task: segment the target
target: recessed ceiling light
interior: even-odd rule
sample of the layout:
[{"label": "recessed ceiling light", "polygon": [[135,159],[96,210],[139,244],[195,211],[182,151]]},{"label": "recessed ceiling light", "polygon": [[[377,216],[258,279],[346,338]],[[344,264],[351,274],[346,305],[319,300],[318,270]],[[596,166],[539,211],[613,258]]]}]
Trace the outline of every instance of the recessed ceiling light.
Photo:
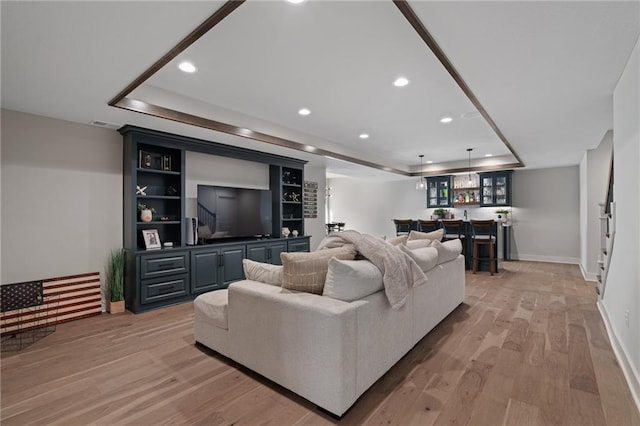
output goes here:
[{"label": "recessed ceiling light", "polygon": [[431,164],[434,162],[432,160],[428,160],[427,162],[426,160],[426,164]]},{"label": "recessed ceiling light", "polygon": [[486,154],[485,153],[485,157],[492,157],[492,154],[490,153]]},{"label": "recessed ceiling light", "polygon": [[186,61],[182,62],[178,65],[178,66],[181,71],[188,73],[193,73],[197,70],[195,66],[191,63]]},{"label": "recessed ceiling light", "polygon": [[399,87],[403,87],[409,84],[409,80],[407,78],[403,77],[398,77],[393,83],[394,86]]},{"label": "recessed ceiling light", "polygon": [[450,117],[444,117],[439,121],[442,123],[449,123],[453,121],[454,120]]},{"label": "recessed ceiling light", "polygon": [[359,135],[359,138],[362,139],[368,139],[370,135],[366,133],[363,133]]},{"label": "recessed ceiling light", "polygon": [[298,4],[303,2],[306,0],[286,0],[290,3],[294,4]]},{"label": "recessed ceiling light", "polygon": [[317,151],[317,148],[314,146],[309,145],[305,145],[304,148],[305,151],[309,152],[313,152]]},{"label": "recessed ceiling light", "polygon": [[302,108],[297,112],[301,115],[306,116],[310,114],[312,112],[308,109],[306,108]]}]

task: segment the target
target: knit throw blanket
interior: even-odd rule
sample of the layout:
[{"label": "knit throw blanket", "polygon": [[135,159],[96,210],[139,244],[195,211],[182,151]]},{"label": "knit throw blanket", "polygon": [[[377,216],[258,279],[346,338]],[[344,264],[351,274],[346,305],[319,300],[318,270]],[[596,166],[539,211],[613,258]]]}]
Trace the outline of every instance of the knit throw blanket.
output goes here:
[{"label": "knit throw blanket", "polygon": [[353,244],[360,253],[381,270],[385,292],[393,310],[401,308],[405,303],[411,287],[425,284],[427,279],[424,273],[414,260],[397,247],[390,244],[376,237],[351,230],[337,233],[332,233],[321,242],[318,249],[338,247],[347,244]]}]

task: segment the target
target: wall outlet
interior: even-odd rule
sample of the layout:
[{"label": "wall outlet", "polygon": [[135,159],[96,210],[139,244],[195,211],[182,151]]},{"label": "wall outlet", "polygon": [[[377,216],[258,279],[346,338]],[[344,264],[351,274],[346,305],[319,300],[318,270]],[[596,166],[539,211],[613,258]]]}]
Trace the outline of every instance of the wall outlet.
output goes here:
[{"label": "wall outlet", "polygon": [[626,310],[625,313],[625,323],[626,327],[629,327],[629,310]]}]

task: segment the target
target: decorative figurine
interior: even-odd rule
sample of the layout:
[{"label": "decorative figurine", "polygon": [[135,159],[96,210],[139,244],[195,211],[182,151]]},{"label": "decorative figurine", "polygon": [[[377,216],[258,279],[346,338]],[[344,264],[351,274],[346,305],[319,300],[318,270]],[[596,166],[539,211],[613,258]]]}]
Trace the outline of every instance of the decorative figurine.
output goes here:
[{"label": "decorative figurine", "polygon": [[297,237],[299,234],[297,230],[293,230],[292,233],[293,237]]},{"label": "decorative figurine", "polygon": [[282,230],[282,235],[286,238],[290,235],[290,231],[288,227],[283,227]]},{"label": "decorative figurine", "polygon": [[147,195],[146,192],[145,192],[148,187],[148,186],[141,187],[137,185],[136,188],[136,195],[140,195],[145,196]]}]

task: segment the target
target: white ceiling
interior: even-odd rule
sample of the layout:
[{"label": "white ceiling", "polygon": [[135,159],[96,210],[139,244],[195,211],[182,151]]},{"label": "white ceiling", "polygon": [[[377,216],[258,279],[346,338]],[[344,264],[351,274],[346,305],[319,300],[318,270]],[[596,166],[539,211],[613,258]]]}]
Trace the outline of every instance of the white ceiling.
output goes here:
[{"label": "white ceiling", "polygon": [[[466,147],[473,147],[474,164],[487,152],[501,157],[510,153],[483,118],[462,119],[460,115],[476,109],[391,1],[309,1],[296,5],[281,1],[248,1],[133,92],[132,97],[401,170],[415,171],[419,153],[443,167],[467,160]],[[585,150],[596,147],[612,124],[612,92],[640,32],[639,1],[504,2],[410,1],[410,5],[528,168],[577,165]],[[111,107],[106,103],[221,6],[224,2],[2,2],[2,107],[82,123],[100,120],[120,125],[131,124],[307,159],[314,155]],[[330,159],[322,159],[333,173],[379,178],[383,172]],[[190,75],[179,72],[175,64],[184,58],[195,62],[199,72]],[[408,87],[396,88],[390,84],[400,74],[412,80]],[[313,114],[302,118],[295,111],[305,105]],[[446,126],[438,121],[446,114],[455,120]],[[362,131],[372,135],[366,142],[357,137]]]}]

